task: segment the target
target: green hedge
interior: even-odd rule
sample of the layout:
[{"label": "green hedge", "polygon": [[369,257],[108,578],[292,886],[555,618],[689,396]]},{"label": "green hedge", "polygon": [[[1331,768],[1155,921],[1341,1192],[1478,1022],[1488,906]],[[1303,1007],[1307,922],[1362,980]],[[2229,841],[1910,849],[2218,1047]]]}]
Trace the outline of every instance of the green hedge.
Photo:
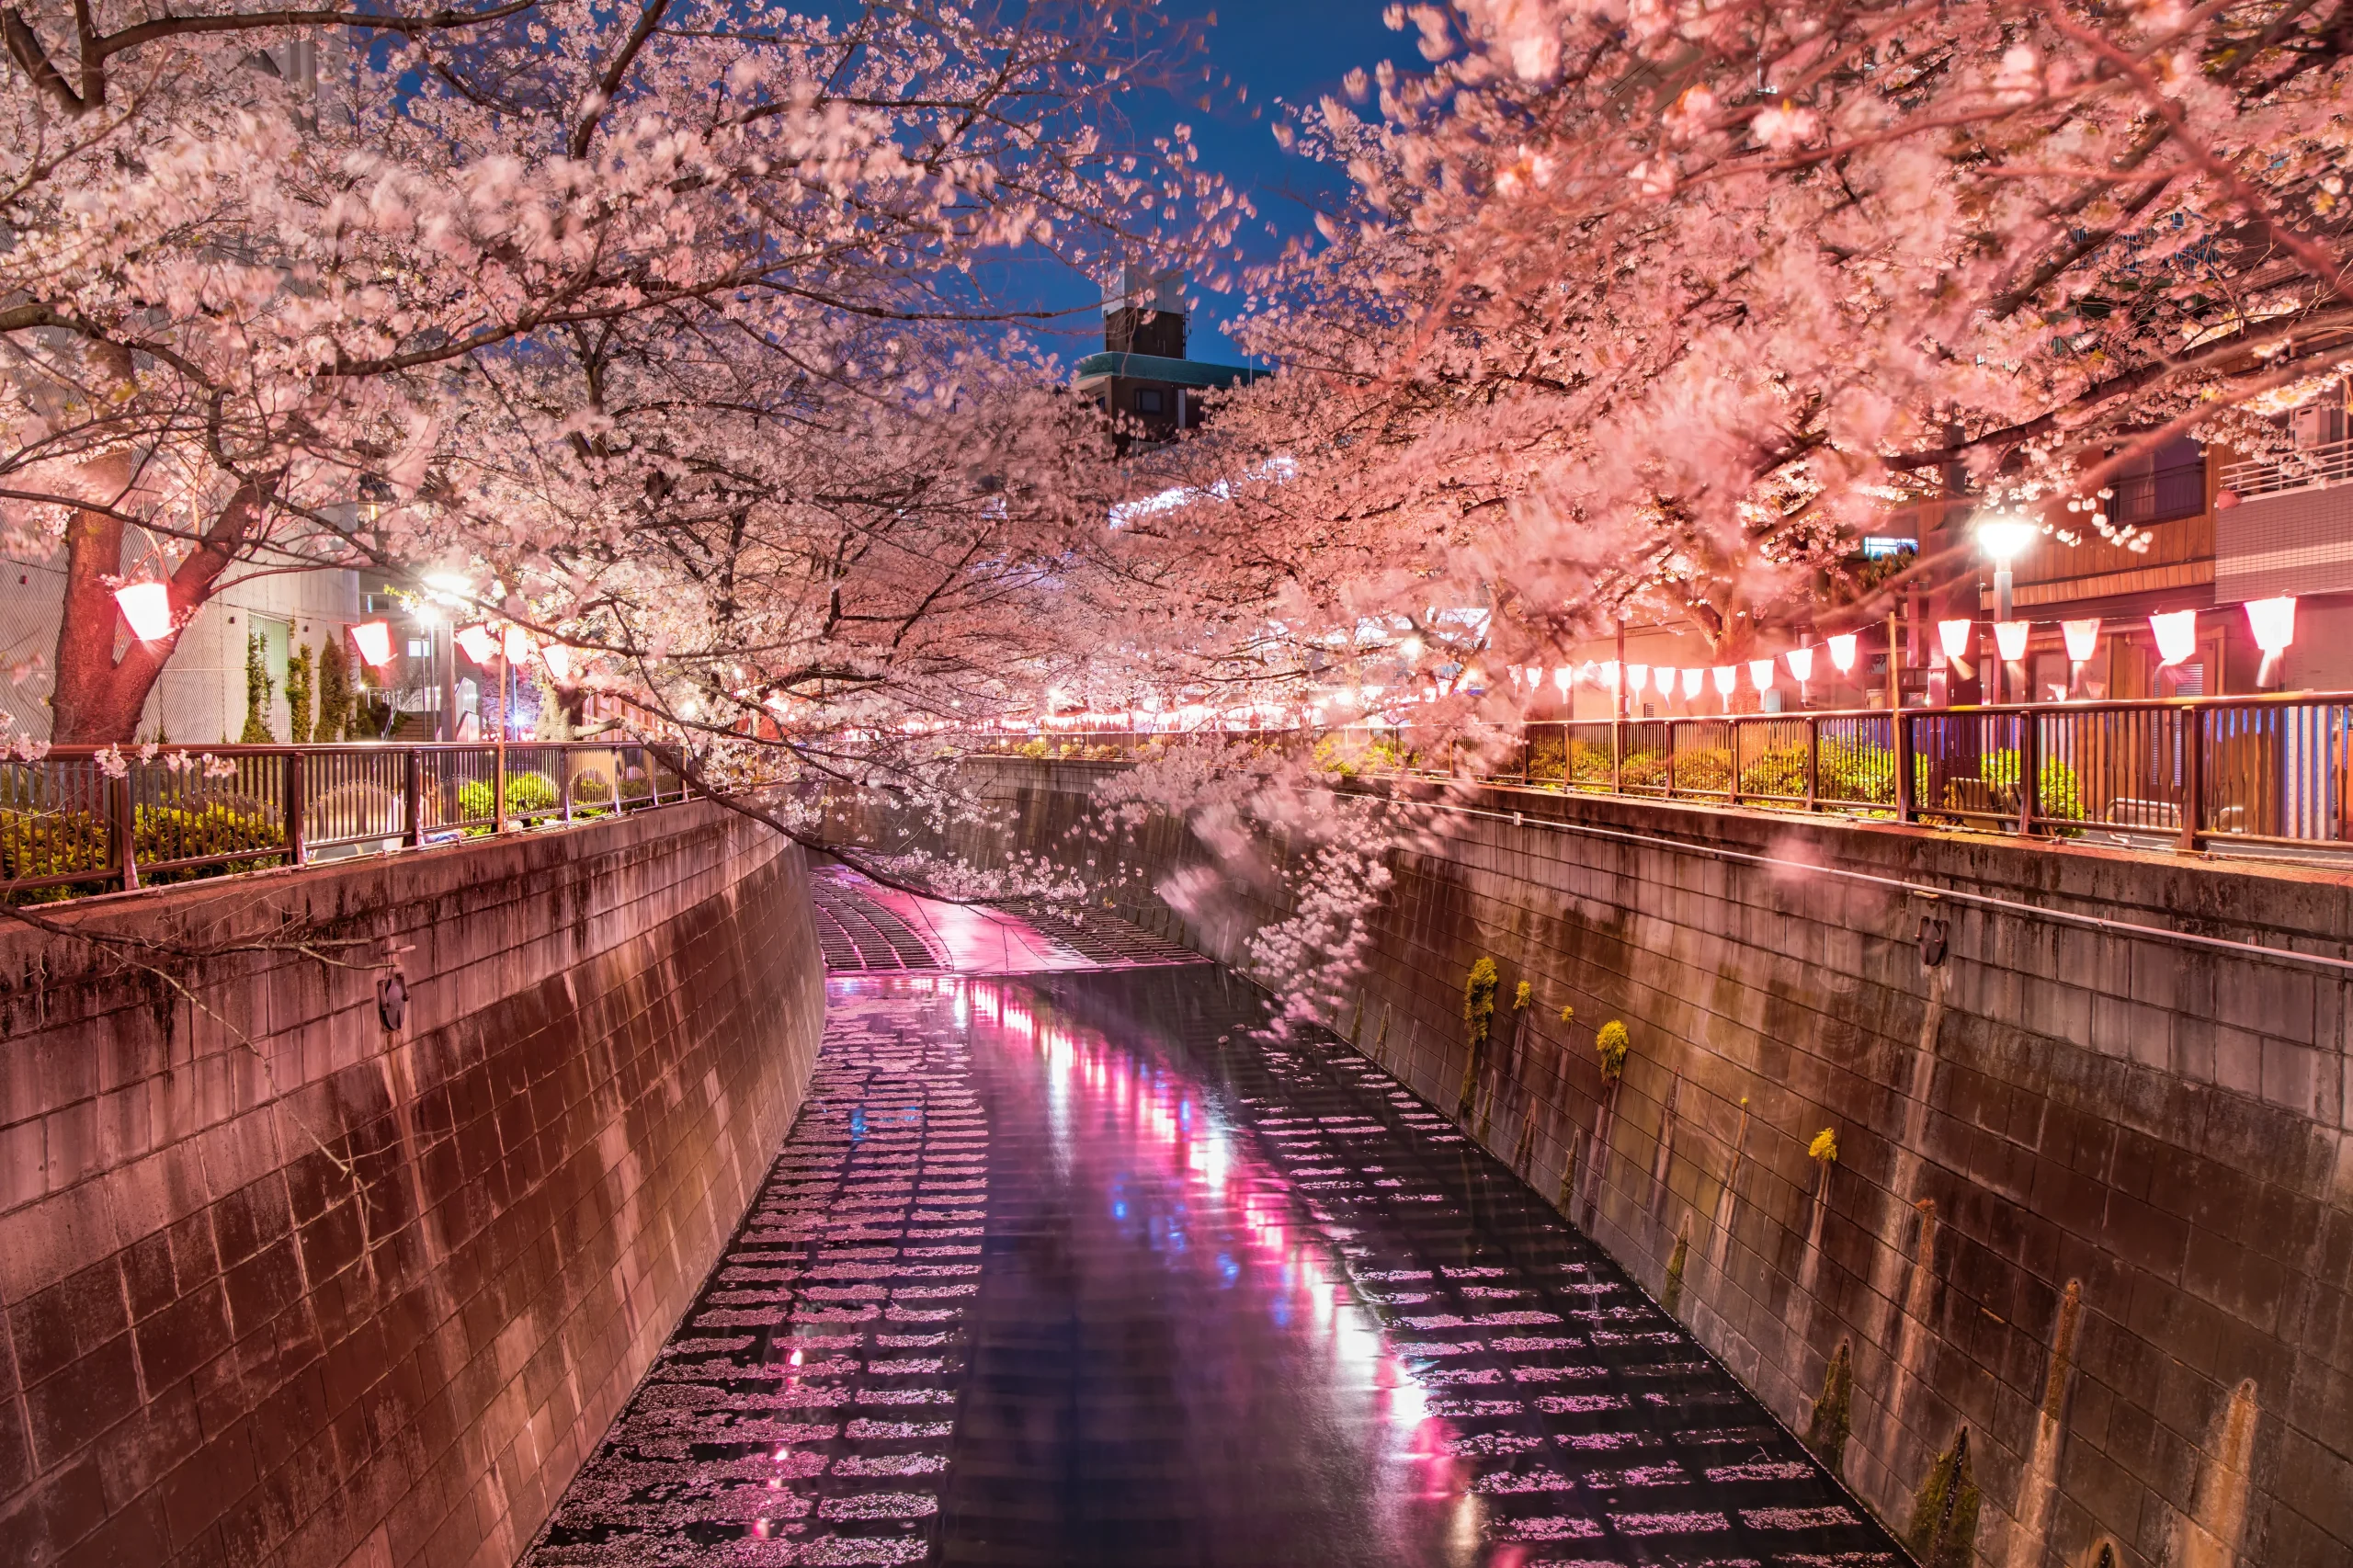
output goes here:
[{"label": "green hedge", "polygon": [[[277,863],[286,845],[282,821],[265,810],[216,801],[198,801],[167,806],[141,806],[134,812],[134,857],[143,866],[210,856],[236,857],[202,866],[141,873],[142,883],[163,884],[261,869]],[[109,834],[104,819],[91,812],[0,808],[0,876],[11,881],[92,872],[93,881],[11,892],[13,903],[47,902],[97,890],[110,865]]]},{"label": "green hedge", "polygon": [[[506,807],[509,816],[526,816],[552,810],[561,799],[557,787],[547,776],[537,772],[524,772],[506,775]],[[459,792],[460,818],[471,822],[483,822],[493,817],[496,810],[494,784],[488,780],[471,780],[461,784]]]}]

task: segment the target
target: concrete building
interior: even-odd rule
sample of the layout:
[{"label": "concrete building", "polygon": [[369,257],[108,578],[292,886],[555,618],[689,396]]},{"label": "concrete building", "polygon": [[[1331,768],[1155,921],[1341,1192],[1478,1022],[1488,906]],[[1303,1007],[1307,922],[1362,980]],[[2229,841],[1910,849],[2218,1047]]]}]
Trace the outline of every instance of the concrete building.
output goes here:
[{"label": "concrete building", "polygon": [[[1183,298],[1184,274],[1171,270],[1152,275],[1130,267],[1104,288],[1104,350],[1083,358],[1075,368],[1073,388],[1108,415],[1131,421],[1147,442],[1157,442],[1203,422],[1203,394],[1248,383],[1266,372],[1187,358],[1188,317]],[[1132,428],[1120,433],[1122,446],[1136,434]]]}]

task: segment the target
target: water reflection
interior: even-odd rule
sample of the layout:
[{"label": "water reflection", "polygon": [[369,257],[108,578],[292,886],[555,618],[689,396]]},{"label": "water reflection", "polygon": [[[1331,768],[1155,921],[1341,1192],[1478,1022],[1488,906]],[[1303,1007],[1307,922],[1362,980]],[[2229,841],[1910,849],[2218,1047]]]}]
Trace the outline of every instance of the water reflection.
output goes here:
[{"label": "water reflection", "polygon": [[1700,1563],[1898,1568],[1893,1546],[1673,1323],[1502,1168],[1358,1054],[1336,1044],[1275,1047],[1247,1040],[1248,995],[1199,968],[1028,979],[936,976],[834,983],[826,1042],[808,1107],[721,1266],[535,1548],[535,1567],[926,1562],[1093,1568]]}]

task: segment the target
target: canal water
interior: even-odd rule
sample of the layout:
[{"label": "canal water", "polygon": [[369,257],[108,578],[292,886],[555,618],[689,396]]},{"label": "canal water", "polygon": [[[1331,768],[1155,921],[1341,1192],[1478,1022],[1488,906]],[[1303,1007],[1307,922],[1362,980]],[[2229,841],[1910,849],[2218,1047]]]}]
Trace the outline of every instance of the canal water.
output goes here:
[{"label": "canal water", "polygon": [[808,1102],[759,1197],[685,1320],[526,1558],[536,1568],[668,1564],[976,1564],[1213,1568],[1634,1563],[1900,1568],[1894,1545],[1674,1322],[1495,1160],[1345,1043],[1266,1040],[1250,990],[1213,965],[1164,962],[1014,974],[915,972],[895,930],[871,970],[847,957],[830,986],[828,1032]]}]

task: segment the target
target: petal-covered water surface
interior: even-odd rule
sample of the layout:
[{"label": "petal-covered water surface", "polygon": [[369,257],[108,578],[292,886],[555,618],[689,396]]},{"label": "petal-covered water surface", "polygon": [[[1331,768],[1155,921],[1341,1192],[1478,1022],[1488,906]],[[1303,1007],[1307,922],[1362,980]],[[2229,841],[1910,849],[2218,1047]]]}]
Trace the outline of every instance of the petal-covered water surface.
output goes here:
[{"label": "petal-covered water surface", "polygon": [[1345,1043],[1269,1043],[1249,1033],[1253,996],[1222,970],[1195,966],[1029,976],[913,975],[833,981],[828,1034],[809,1102],[752,1212],[656,1366],[563,1500],[529,1561],[544,1568],[670,1562],[1261,1565],[1900,1564],[1893,1544],[1688,1335],[1503,1167]]}]

